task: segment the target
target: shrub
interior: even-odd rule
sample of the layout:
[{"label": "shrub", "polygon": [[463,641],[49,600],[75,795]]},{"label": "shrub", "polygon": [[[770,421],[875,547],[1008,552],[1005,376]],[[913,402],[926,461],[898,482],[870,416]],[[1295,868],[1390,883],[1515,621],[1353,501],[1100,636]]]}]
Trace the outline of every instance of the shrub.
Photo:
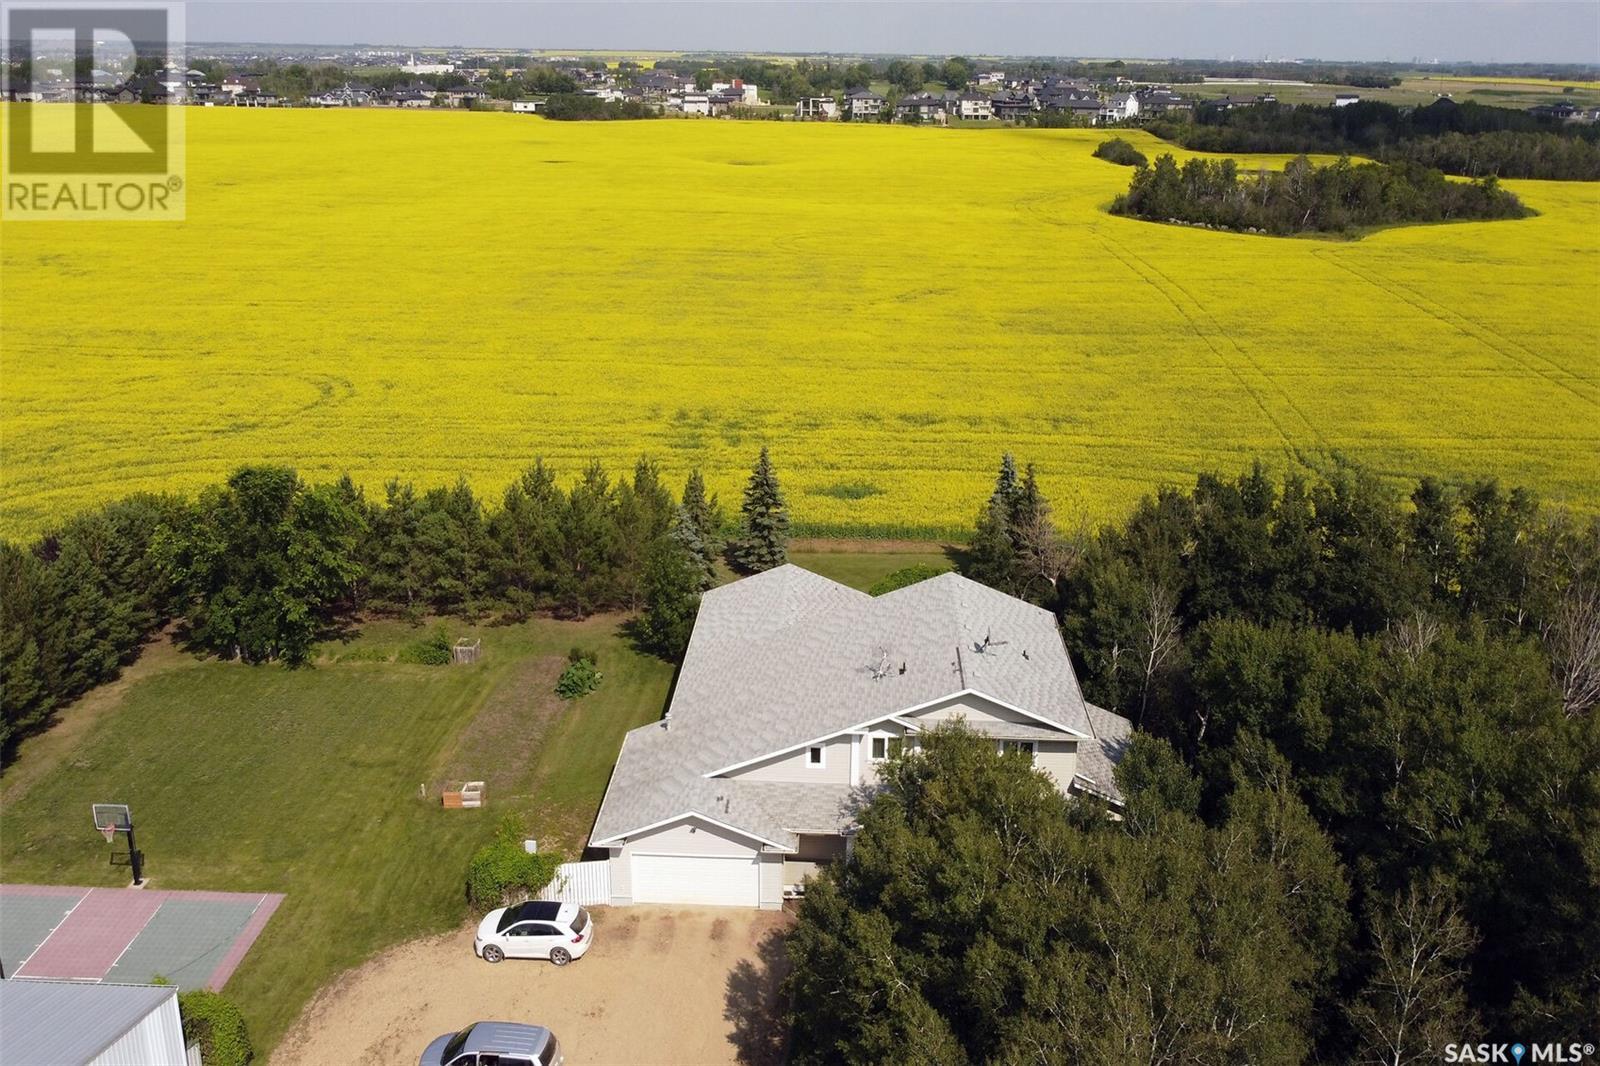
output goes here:
[{"label": "shrub", "polygon": [[198,1043],[202,1061],[209,1066],[243,1066],[253,1060],[253,1050],[242,1015],[237,1006],[225,996],[205,989],[195,989],[178,995],[185,1042]]},{"label": "shrub", "polygon": [[1121,138],[1112,138],[1100,143],[1093,152],[1094,156],[1119,165],[1130,166],[1141,166],[1147,163],[1147,157]]},{"label": "shrub", "polygon": [[939,575],[946,571],[927,564],[916,564],[890,573],[872,585],[868,591],[871,596],[879,596],[909,586]]},{"label": "shrub", "polygon": [[559,678],[556,687],[556,692],[562,699],[571,700],[581,697],[595,690],[599,685],[603,676],[597,667],[593,653],[583,652],[574,648],[568,665]]},{"label": "shrub", "polygon": [[516,815],[507,815],[500,823],[493,841],[478,850],[469,862],[465,887],[468,905],[481,913],[529,898],[551,882],[563,858],[556,852],[527,854],[522,843],[526,828]]},{"label": "shrub", "polygon": [[448,665],[452,659],[451,643],[445,628],[441,625],[426,637],[403,647],[396,658],[398,662],[435,666]]}]

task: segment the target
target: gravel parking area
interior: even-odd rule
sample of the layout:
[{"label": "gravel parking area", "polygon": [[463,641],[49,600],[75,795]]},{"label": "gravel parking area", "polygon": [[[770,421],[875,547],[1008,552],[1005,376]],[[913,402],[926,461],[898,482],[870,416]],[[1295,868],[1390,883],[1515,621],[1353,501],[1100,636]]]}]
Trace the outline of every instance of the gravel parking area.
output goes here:
[{"label": "gravel parking area", "polygon": [[533,960],[508,960],[493,966],[472,955],[472,928],[399,946],[320,991],[272,1057],[273,1064],[316,1066],[328,1063],[411,1064],[433,1037],[477,1020],[520,1021],[550,1026],[562,1042],[568,1064],[761,1064],[782,1062],[785,1033],[773,1019],[777,986],[785,971],[781,939],[791,920],[787,914],[735,908],[644,906],[591,909],[598,931],[590,953],[564,968]]}]

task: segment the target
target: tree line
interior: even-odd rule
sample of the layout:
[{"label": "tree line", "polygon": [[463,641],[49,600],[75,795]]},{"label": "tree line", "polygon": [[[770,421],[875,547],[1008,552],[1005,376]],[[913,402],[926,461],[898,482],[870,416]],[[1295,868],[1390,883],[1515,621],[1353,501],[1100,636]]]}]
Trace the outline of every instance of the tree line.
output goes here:
[{"label": "tree line", "polygon": [[196,651],[249,662],[304,663],[336,622],[372,612],[420,620],[428,614],[521,618],[540,610],[573,617],[609,609],[637,611],[639,643],[668,657],[682,654],[702,591],[713,583],[721,558],[749,573],[781,564],[786,558],[789,516],[769,455],[762,449],[734,523],[696,470],[675,497],[654,462],[641,458],[629,477],[613,477],[596,461],[565,490],[552,469],[538,460],[494,501],[481,499],[466,480],[424,491],[394,479],[377,501],[348,479],[312,485],[284,466],[246,466],[193,497],[138,494],[74,517],[28,546],[0,541],[0,751],[9,756],[17,739],[46,725],[55,710],[117,674],[155,630],[177,619],[182,640]]},{"label": "tree line", "polygon": [[1301,155],[1278,171],[1262,169],[1241,174],[1236,160],[1191,158],[1180,167],[1171,154],[1162,154],[1152,166],[1137,165],[1127,192],[1113,199],[1111,213],[1158,221],[1179,221],[1232,230],[1259,230],[1278,235],[1312,232],[1345,233],[1369,227],[1407,223],[1520,218],[1531,214],[1514,194],[1502,188],[1493,177],[1466,182],[1449,180],[1438,170],[1411,163],[1354,163],[1347,157],[1319,167]]},{"label": "tree line", "polygon": [[1572,124],[1518,110],[1442,98],[1424,107],[1405,108],[1379,101],[1361,101],[1344,107],[1266,104],[1240,108],[1199,105],[1190,121],[1155,120],[1146,125],[1151,132],[1191,150],[1218,153],[1278,153],[1363,154],[1394,164],[1409,162],[1432,166],[1460,176],[1600,181],[1600,127],[1590,124]]},{"label": "tree line", "polygon": [[1425,477],[1408,492],[1342,464],[1318,476],[1208,475],[1144,499],[1124,521],[1095,530],[1050,506],[1032,471],[1006,459],[980,514],[965,573],[1055,609],[1087,699],[1125,714],[1139,727],[1117,773],[1126,803],[1114,821],[1091,799],[1066,799],[1019,758],[958,729],[939,733],[887,770],[888,787],[864,811],[852,858],[810,885],[791,946],[797,1061],[1125,1061],[1135,1047],[1146,1062],[1437,1061],[1445,1045],[1513,1033],[1524,1039],[1571,1040],[1600,1016],[1600,713],[1600,527],[1488,480],[1457,484]]}]

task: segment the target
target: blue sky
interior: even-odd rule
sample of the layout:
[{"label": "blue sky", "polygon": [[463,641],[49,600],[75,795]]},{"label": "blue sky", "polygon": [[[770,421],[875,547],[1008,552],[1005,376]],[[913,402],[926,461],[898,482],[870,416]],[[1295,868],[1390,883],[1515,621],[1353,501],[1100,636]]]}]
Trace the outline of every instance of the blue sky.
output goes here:
[{"label": "blue sky", "polygon": [[1112,56],[1261,59],[1271,57],[1388,60],[1432,59],[1513,62],[1600,62],[1600,0],[1373,2],[1369,0],[1186,0],[1103,2],[1097,0],[1020,3],[997,0],[954,2],[674,2],[667,0],[620,2],[486,2],[339,0],[310,4],[299,0],[191,0],[187,8],[190,40],[338,44],[354,43],[600,49]]}]

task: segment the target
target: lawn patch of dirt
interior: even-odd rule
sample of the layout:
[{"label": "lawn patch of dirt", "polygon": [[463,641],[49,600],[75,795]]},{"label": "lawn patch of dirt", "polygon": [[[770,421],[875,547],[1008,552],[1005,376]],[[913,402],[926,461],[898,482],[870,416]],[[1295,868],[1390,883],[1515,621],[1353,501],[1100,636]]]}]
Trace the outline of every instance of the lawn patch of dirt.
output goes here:
[{"label": "lawn patch of dirt", "polygon": [[559,656],[546,655],[520,661],[492,690],[470,723],[457,735],[454,746],[442,757],[429,786],[431,796],[470,779],[485,781],[488,803],[497,807],[526,797],[530,790],[529,776],[540,749],[540,742],[558,716],[572,707],[558,697],[553,689],[566,661]]}]

